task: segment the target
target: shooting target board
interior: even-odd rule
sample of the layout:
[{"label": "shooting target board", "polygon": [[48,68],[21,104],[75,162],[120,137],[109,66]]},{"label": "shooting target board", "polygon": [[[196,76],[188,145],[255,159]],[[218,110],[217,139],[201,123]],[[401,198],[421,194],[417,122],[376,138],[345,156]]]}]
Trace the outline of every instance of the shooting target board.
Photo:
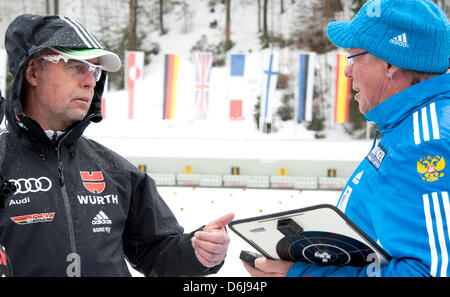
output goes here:
[{"label": "shooting target board", "polygon": [[331,265],[342,266],[347,265],[361,267],[377,260],[382,266],[392,258],[383,249],[359,228],[341,211],[335,206],[323,204],[305,208],[234,221],[229,224],[229,228],[267,258],[291,261],[300,261],[322,265]]}]

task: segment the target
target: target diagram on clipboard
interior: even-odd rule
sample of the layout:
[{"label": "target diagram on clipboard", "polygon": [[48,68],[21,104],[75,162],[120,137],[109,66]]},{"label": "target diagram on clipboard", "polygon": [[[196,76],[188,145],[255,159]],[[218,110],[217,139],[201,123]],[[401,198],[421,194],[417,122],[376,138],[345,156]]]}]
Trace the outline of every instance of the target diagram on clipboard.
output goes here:
[{"label": "target diagram on clipboard", "polygon": [[361,267],[378,260],[380,264],[388,263],[391,258],[383,249],[352,222],[336,207],[329,205],[318,205],[316,206],[247,219],[233,221],[229,224],[229,228],[266,257],[270,259],[279,259],[289,261],[300,261],[322,265],[330,265],[343,266],[347,265]]}]

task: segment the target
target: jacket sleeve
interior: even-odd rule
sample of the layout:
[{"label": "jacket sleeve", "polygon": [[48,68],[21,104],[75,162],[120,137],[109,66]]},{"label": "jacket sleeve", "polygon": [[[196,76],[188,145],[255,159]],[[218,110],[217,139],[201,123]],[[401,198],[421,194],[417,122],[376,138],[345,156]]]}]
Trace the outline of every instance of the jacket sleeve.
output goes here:
[{"label": "jacket sleeve", "polygon": [[297,263],[289,270],[288,276],[398,276],[406,277],[413,276],[447,276],[450,272],[448,261],[448,255],[450,232],[449,225],[450,211],[448,193],[448,179],[443,158],[448,155],[449,142],[441,140],[419,145],[398,145],[389,155],[380,168],[380,177],[376,185],[374,195],[360,203],[370,203],[367,214],[372,222],[376,241],[391,255],[392,259],[387,265],[383,266],[373,263],[363,267],[346,267],[320,266],[312,264]]},{"label": "jacket sleeve", "polygon": [[397,276],[406,277],[414,277],[427,276],[427,274],[423,273],[422,269],[416,269],[420,266],[425,267],[418,259],[392,259],[387,266],[381,266],[377,263],[372,263],[363,267],[357,267],[345,266],[341,267],[335,266],[321,266],[314,264],[309,264],[301,262],[296,262],[289,271],[287,277],[393,277]]},{"label": "jacket sleeve", "polygon": [[4,247],[0,243],[0,278],[3,277],[10,277],[14,276],[9,258]]},{"label": "jacket sleeve", "polygon": [[[211,268],[204,267],[196,258],[191,242],[191,238],[196,230],[187,234],[183,233],[184,229],[179,225],[174,215],[158,193],[156,187],[155,183],[146,173],[144,177],[140,176],[140,181],[133,190],[130,205],[128,217],[123,236],[123,243],[125,255],[133,267],[147,276],[188,276],[203,275],[217,272],[223,263]],[[143,175],[140,172],[131,174]]]}]

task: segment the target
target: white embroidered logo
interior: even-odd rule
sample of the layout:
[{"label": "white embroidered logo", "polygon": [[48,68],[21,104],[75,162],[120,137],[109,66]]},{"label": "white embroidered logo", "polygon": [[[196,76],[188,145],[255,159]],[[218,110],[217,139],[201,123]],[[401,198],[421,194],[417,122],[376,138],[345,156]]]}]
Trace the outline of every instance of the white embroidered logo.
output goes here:
[{"label": "white embroidered logo", "polygon": [[392,38],[389,42],[396,45],[407,48],[409,48],[409,46],[407,40],[406,33],[404,33]]}]

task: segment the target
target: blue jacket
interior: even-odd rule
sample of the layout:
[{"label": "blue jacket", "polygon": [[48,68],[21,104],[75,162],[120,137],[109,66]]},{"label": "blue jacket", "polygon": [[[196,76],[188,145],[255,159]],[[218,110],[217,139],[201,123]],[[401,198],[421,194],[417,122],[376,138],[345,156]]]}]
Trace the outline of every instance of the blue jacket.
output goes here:
[{"label": "blue jacket", "polygon": [[366,119],[375,122],[380,130],[382,138],[371,150],[349,179],[339,199],[338,206],[348,217],[391,255],[392,259],[387,265],[375,267],[371,264],[365,267],[351,267],[321,266],[299,262],[294,263],[287,276],[450,276],[449,254],[450,250],[450,207],[449,203],[450,181],[450,74],[443,74],[410,87],[384,101],[366,114]]}]

